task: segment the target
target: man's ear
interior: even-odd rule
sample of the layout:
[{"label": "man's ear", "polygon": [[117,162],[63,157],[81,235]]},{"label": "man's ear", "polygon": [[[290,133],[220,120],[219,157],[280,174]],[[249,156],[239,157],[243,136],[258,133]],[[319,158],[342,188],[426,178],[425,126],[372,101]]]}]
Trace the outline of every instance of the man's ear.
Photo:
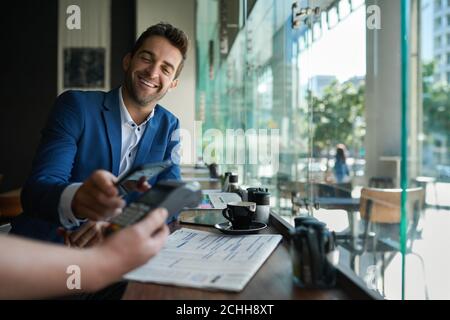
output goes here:
[{"label": "man's ear", "polygon": [[175,81],[174,79],[170,85],[169,89],[173,89],[177,87],[178,85],[179,79],[175,79]]},{"label": "man's ear", "polygon": [[122,61],[122,66],[124,71],[126,72],[129,68],[131,61],[131,53],[129,53],[125,55]]}]

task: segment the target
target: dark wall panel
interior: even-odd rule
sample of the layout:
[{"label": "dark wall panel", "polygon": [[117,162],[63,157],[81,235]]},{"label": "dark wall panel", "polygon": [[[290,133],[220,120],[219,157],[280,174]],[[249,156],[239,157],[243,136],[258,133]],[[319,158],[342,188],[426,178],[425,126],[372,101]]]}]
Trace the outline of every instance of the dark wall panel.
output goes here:
[{"label": "dark wall panel", "polygon": [[111,7],[111,35],[112,33],[111,42],[111,89],[121,85],[123,79],[122,60],[124,56],[132,47],[136,39],[136,25],[135,10],[136,6],[134,0],[112,0]]},{"label": "dark wall panel", "polygon": [[0,185],[0,190],[4,191],[20,187],[26,178],[31,166],[32,159],[40,137],[40,131],[44,124],[57,94],[57,0],[23,0],[2,3],[2,16],[0,20],[0,33],[2,66],[0,76],[0,173],[4,175],[3,181]]},{"label": "dark wall panel", "polygon": [[[0,174],[5,175],[0,185],[0,192],[21,187],[30,171],[32,160],[40,138],[40,132],[44,125],[57,95],[57,36],[58,0],[24,0],[2,5],[2,17],[0,21],[0,32],[2,67],[0,79]],[[135,0],[111,0],[111,89],[122,84],[123,74],[121,63],[123,57],[132,46],[135,40]]]}]

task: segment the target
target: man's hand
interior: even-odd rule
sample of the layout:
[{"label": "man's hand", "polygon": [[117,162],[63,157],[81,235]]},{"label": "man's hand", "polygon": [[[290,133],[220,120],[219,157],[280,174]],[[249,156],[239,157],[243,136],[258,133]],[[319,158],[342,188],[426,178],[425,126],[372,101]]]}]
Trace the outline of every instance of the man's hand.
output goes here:
[{"label": "man's hand", "polygon": [[119,196],[119,193],[115,183],[117,179],[114,175],[107,171],[99,170],[93,173],[81,186],[76,192],[72,201],[72,210],[78,219],[89,219],[95,221],[108,219],[120,213],[125,205],[125,201]]},{"label": "man's hand", "polygon": [[137,191],[138,192],[144,192],[148,191],[151,187],[147,180],[145,176],[144,176],[137,180],[128,180],[124,182],[121,184],[127,192]]},{"label": "man's hand", "polygon": [[97,221],[99,222],[90,221],[86,221],[78,230],[72,231],[66,231],[64,235],[64,243],[70,247],[77,247],[81,248],[86,247],[90,247],[99,243],[103,241],[104,237],[104,233],[105,229],[109,226],[109,222]]}]

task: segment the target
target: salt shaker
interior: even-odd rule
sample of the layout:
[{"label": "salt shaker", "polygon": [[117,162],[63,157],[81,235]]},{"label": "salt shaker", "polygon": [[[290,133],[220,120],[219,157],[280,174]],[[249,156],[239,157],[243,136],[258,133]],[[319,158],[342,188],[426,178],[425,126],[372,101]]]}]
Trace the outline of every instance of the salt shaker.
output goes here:
[{"label": "salt shaker", "polygon": [[268,225],[270,213],[270,193],[268,192],[258,191],[252,193],[251,199],[251,201],[249,196],[249,201],[257,203],[256,204],[256,208],[255,221],[260,222]]}]

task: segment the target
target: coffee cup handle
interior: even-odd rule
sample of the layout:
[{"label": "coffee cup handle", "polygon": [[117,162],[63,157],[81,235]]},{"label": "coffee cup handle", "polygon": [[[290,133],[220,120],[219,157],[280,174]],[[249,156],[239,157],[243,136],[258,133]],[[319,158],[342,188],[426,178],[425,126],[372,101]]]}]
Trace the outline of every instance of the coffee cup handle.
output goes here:
[{"label": "coffee cup handle", "polygon": [[230,209],[226,208],[222,210],[222,214],[227,220],[231,221],[231,219],[228,213],[228,210]]}]

